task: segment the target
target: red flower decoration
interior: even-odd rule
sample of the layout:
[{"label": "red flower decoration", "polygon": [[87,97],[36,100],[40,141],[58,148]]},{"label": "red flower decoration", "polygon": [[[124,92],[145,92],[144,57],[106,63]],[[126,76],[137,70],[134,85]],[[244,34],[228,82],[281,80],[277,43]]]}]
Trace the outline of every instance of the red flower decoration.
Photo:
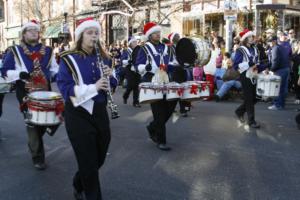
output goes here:
[{"label": "red flower decoration", "polygon": [[37,60],[36,59],[40,61],[42,57],[42,54],[39,52],[34,52],[30,55],[30,59],[33,61]]},{"label": "red flower decoration", "polygon": [[185,88],[179,88],[177,91],[178,95],[181,96],[183,95],[184,89]]},{"label": "red flower decoration", "polygon": [[167,70],[167,66],[164,64],[160,64],[160,69],[166,71]]},{"label": "red flower decoration", "polygon": [[208,85],[207,83],[201,83],[201,91],[205,91]]},{"label": "red flower decoration", "polygon": [[195,94],[195,96],[198,92],[198,86],[193,84],[191,87],[190,94]]}]

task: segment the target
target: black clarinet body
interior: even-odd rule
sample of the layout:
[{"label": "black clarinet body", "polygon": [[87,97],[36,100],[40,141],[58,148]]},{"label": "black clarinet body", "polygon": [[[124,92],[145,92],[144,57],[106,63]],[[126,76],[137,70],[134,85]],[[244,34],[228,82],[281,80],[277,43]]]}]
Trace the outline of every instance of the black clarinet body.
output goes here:
[{"label": "black clarinet body", "polygon": [[[107,77],[105,77],[108,81],[108,86],[109,88],[107,92],[106,90],[107,96],[108,106],[111,112],[111,119],[115,119],[120,117],[119,113],[118,112],[118,108],[116,104],[114,102],[111,91],[110,84],[109,82],[110,78],[108,75]],[[101,56],[100,52],[99,45],[98,41],[95,41],[94,47],[96,52],[97,58],[97,67],[99,68],[103,75],[104,68],[104,64],[102,59]]]}]

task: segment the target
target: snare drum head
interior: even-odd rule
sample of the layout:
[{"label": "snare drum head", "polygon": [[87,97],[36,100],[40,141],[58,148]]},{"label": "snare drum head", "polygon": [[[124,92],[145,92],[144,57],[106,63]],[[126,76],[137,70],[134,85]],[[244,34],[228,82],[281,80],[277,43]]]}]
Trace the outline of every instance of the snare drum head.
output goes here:
[{"label": "snare drum head", "polygon": [[60,99],[62,98],[60,94],[56,92],[48,91],[37,91],[29,93],[28,97],[31,99],[42,100],[51,100]]},{"label": "snare drum head", "polygon": [[208,42],[203,38],[195,37],[191,37],[193,38],[184,38],[180,39],[176,47],[176,58],[181,65],[183,65],[187,63],[192,66],[195,64],[202,66],[206,65],[209,61],[211,56],[211,50],[210,50]]},{"label": "snare drum head", "polygon": [[192,65],[194,64],[197,57],[196,50],[194,44],[191,39],[187,38],[181,38],[176,46],[176,58],[178,62],[182,65],[183,65],[186,63]]}]

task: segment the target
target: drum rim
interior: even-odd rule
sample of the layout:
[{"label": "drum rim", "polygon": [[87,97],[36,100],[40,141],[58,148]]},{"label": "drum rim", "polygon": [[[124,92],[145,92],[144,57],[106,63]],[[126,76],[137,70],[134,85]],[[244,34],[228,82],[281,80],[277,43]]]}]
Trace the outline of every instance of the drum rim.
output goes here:
[{"label": "drum rim", "polygon": [[[28,98],[31,100],[44,101],[49,101],[58,100],[62,99],[62,97],[60,93],[52,91],[36,91],[32,92],[28,94]],[[41,92],[54,93],[58,95],[56,96],[45,98],[40,97],[32,96],[33,93],[39,93],[37,92]]]}]

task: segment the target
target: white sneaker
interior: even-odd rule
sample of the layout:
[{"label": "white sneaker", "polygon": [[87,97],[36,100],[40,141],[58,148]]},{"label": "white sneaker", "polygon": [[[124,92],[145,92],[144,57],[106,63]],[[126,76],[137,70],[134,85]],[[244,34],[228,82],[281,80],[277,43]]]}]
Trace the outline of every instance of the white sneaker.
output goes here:
[{"label": "white sneaker", "polygon": [[270,106],[267,108],[270,110],[281,110],[283,108],[279,107],[278,107],[274,105]]},{"label": "white sneaker", "polygon": [[298,99],[296,99],[294,103],[294,104],[299,105],[300,104],[300,100]]}]

